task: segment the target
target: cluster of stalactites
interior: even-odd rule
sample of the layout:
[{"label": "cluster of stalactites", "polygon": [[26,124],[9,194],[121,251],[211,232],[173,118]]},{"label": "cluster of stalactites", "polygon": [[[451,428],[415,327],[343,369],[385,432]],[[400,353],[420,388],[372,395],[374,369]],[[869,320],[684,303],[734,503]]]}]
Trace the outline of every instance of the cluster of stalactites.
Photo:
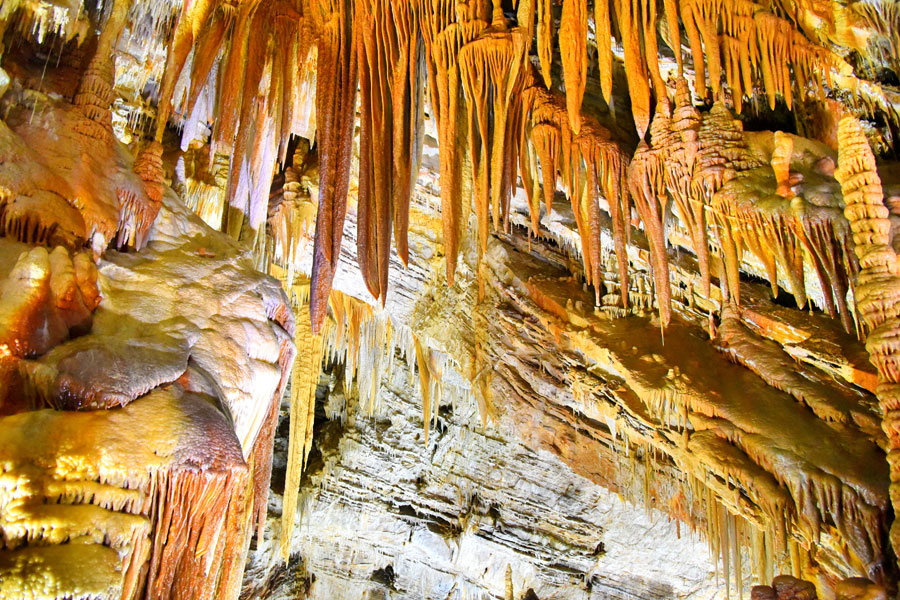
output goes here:
[{"label": "cluster of stalactites", "polygon": [[[213,127],[212,151],[234,148],[225,225],[231,234],[240,237],[244,215],[250,215],[250,229],[256,231],[265,219],[269,184],[276,159],[283,160],[298,110],[297,69],[313,46],[317,49],[316,115],[321,177],[313,257],[311,315],[316,332],[323,321],[339,257],[349,187],[357,88],[360,94],[358,262],[369,291],[384,302],[387,292],[391,237],[395,238],[399,258],[406,264],[409,208],[421,146],[424,74],[439,138],[442,224],[448,283],[452,284],[467,219],[466,196],[470,189],[477,218],[479,256],[485,251],[490,227],[501,228],[515,184],[517,164],[529,195],[533,228],[537,227],[535,166],[542,164],[544,196],[550,209],[557,171],[565,178],[580,230],[587,281],[599,284],[600,263],[597,191],[606,198],[613,223],[623,301],[627,305],[627,260],[624,249],[630,212],[629,188],[621,182],[628,162],[614,144],[580,113],[587,73],[588,1],[566,0],[562,3],[559,36],[563,79],[567,88],[562,114],[535,106],[528,52],[536,24],[541,78],[549,85],[554,22],[551,2],[519,2],[517,25],[507,22],[499,2],[435,0],[280,0],[271,4],[249,0],[236,4],[215,2],[186,5],[174,31],[162,85],[157,140],[174,103],[189,120],[198,118],[197,100],[202,92],[212,95],[219,118]],[[612,99],[612,12],[617,20],[625,57],[625,70],[636,128],[643,139],[650,130],[653,139],[633,172],[635,181],[647,175],[648,160],[673,165],[673,169],[651,168],[654,178],[631,187],[643,196],[637,208],[656,242],[669,195],[692,237],[706,289],[709,279],[706,218],[702,209],[722,181],[722,169],[695,173],[699,120],[680,76],[674,115],[658,61],[657,21],[665,22],[680,74],[683,68],[678,23],[683,23],[690,43],[698,93],[705,97],[707,81],[715,98],[721,98],[723,70],[739,111],[741,96],[762,80],[771,105],[779,93],[791,105],[793,78],[802,87],[812,80],[820,91],[830,68],[829,53],[808,41],[786,21],[745,0],[665,0],[660,16],[655,1],[618,0],[593,4],[602,94]],[[193,48],[189,88],[177,99],[175,83]],[[660,295],[666,301],[662,267],[654,269]],[[463,182],[464,157],[471,166],[471,187]]]},{"label": "cluster of stalactites", "polygon": [[[519,160],[520,171],[531,209],[532,227],[537,233],[540,209],[538,195],[542,186],[547,213],[552,210],[553,195],[560,177],[569,196],[582,244],[582,259],[587,283],[594,285],[598,301],[602,284],[600,207],[599,202],[601,196],[606,199],[613,226],[613,234],[619,271],[622,302],[627,308],[628,268],[626,249],[631,210],[628,190],[625,181],[628,158],[610,132],[592,118],[582,116],[578,135],[571,128],[566,100],[560,95],[549,91],[539,85],[532,85],[525,90],[523,108],[524,135]],[[539,164],[541,173],[542,185],[538,184],[534,173]]]},{"label": "cluster of stalactites", "polygon": [[[698,94],[705,97],[708,83],[714,99],[723,99],[723,73],[737,111],[741,112],[743,96],[752,96],[755,86],[761,82],[772,108],[779,94],[791,108],[794,83],[801,92],[811,83],[820,97],[824,96],[823,83],[828,83],[834,61],[828,50],[811,42],[787,20],[770,13],[761,5],[745,0],[664,0],[663,15],[658,15],[657,3],[645,0],[607,0],[594,2],[594,23],[601,91],[608,103],[612,95],[612,55],[611,14],[615,15],[624,56],[625,73],[635,126],[640,137],[645,138],[653,112],[652,99],[659,103],[666,101],[666,85],[659,66],[657,24],[661,16],[668,34],[666,41],[674,51],[679,77],[684,73],[679,26],[683,24],[690,46]],[[567,92],[567,108],[572,129],[578,133],[587,62],[588,0],[563,0],[558,35],[563,77]],[[537,47],[543,81],[550,88],[553,56],[554,17],[551,0],[540,0],[537,4]]]},{"label": "cluster of stalactites", "polygon": [[[235,3],[222,1],[185,3],[172,33],[161,85],[155,140],[160,142],[171,112],[178,109],[187,123],[186,130],[194,131],[194,123],[206,120],[212,106],[218,118],[213,123],[210,154],[231,152],[232,157],[227,192],[229,208],[224,216],[224,228],[234,237],[241,237],[246,216],[250,231],[257,232],[265,222],[269,188],[276,162],[284,164],[289,139],[304,108],[301,104],[300,66],[305,63],[313,38],[310,19],[302,15],[299,0],[279,0],[272,2],[246,0]],[[179,90],[178,83],[191,55],[187,87]]]},{"label": "cluster of stalactites", "polygon": [[318,333],[325,319],[329,294],[339,262],[344,220],[347,208],[358,81],[358,62],[357,37],[353,32],[351,0],[322,0],[319,6],[324,19],[317,42],[318,53],[316,105],[318,149],[320,174],[318,207],[311,279],[310,311],[314,333]]},{"label": "cluster of stalactites", "polygon": [[500,229],[502,219],[506,221],[510,196],[515,185],[515,172],[518,156],[522,91],[524,87],[529,36],[520,26],[507,31],[505,22],[500,20],[462,48],[458,57],[462,82],[468,102],[468,123],[467,142],[474,180],[474,202],[478,225],[478,241],[479,255],[486,251],[489,228]]},{"label": "cluster of stalactites", "polygon": [[359,35],[360,123],[358,216],[357,221],[358,264],[370,293],[384,303],[386,299],[392,228],[395,234],[397,253],[405,266],[408,262],[408,233],[410,200],[417,176],[423,136],[423,84],[424,66],[421,59],[424,52],[419,36],[416,14],[409,0],[356,0],[356,26]]}]

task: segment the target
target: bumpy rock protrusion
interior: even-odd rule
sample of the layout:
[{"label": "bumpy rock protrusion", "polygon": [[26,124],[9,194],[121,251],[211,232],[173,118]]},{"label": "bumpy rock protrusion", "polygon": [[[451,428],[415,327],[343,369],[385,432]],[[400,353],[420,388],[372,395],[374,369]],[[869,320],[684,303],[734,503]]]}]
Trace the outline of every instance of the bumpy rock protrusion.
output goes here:
[{"label": "bumpy rock protrusion", "polygon": [[147,234],[161,207],[165,186],[162,156],[162,144],[154,141],[143,147],[136,157],[133,169],[143,183],[143,193],[127,190],[119,190],[120,207],[119,230],[117,243],[120,247],[126,245],[141,248],[145,242]]},{"label": "bumpy rock protrusion", "polygon": [[[880,383],[876,393],[883,412],[882,426],[888,438],[888,458],[891,482],[890,494],[896,515],[900,509],[900,359],[896,333],[900,328],[900,265],[891,246],[891,226],[880,179],[876,170],[875,158],[857,119],[849,114],[840,120],[838,135],[839,155],[835,177],[840,182],[845,203],[844,214],[849,222],[860,266],[860,271],[856,288],[856,308],[869,332],[866,346],[872,363],[878,371]],[[890,537],[895,553],[900,547],[900,523],[896,519],[891,527]]]}]

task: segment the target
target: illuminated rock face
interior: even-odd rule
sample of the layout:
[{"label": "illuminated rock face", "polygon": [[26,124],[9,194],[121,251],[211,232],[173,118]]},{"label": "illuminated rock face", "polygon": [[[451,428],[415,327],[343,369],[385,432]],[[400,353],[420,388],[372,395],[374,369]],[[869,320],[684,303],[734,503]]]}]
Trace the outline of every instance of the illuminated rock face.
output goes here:
[{"label": "illuminated rock face", "polygon": [[119,598],[340,597],[656,598],[749,595],[755,598],[878,598],[897,593],[898,474],[896,233],[900,210],[898,47],[898,10],[888,2],[654,0],[112,0],[101,5],[12,0],[0,11],[0,598]]},{"label": "illuminated rock face", "polygon": [[[276,410],[293,360],[293,318],[280,284],[255,270],[248,252],[192,215],[165,185],[156,189],[158,206],[140,237],[141,251],[124,253],[110,249],[95,257],[85,243],[84,219],[98,206],[114,206],[123,181],[144,192],[128,165],[128,152],[109,135],[99,147],[109,163],[89,177],[77,167],[85,147],[54,148],[72,112],[69,105],[38,95],[34,108],[40,119],[18,119],[14,108],[3,130],[5,147],[29,149],[7,165],[2,186],[37,202],[0,242],[2,257],[0,372],[0,473],[0,598],[237,598],[253,524],[265,516]],[[78,181],[79,196],[57,185],[57,181]],[[81,223],[81,241],[68,235],[67,223]],[[118,217],[127,222],[133,215],[124,209]],[[48,177],[27,178],[42,169]],[[76,201],[59,211],[60,201]],[[114,220],[108,231],[123,229]]]}]

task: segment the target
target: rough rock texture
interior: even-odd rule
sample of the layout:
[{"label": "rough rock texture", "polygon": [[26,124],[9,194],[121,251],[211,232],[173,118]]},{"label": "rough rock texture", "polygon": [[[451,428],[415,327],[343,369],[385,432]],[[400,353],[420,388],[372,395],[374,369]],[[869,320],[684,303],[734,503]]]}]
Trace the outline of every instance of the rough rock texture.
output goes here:
[{"label": "rough rock texture", "polygon": [[[249,252],[196,218],[167,187],[158,212],[139,252],[105,251],[99,256],[58,246],[50,250],[34,244],[54,242],[52,236],[19,236],[20,241],[0,238],[0,307],[2,311],[0,373],[0,437],[0,598],[232,598],[238,595],[254,514],[266,510],[275,409],[282,395],[293,356],[293,317],[279,283],[255,270]],[[68,104],[37,95],[32,100],[40,119],[15,121],[1,132],[9,145],[28,139],[30,148],[72,179],[71,166],[82,160],[77,146],[59,149],[57,127],[71,117]],[[109,136],[106,170],[80,181],[80,190],[100,206],[116,197],[116,182],[133,181],[128,152]],[[14,168],[0,175],[0,186],[18,182]],[[31,185],[54,185],[52,178]]]},{"label": "rough rock texture", "polygon": [[[391,374],[385,376],[374,415],[368,415],[334,377],[321,390],[315,450],[301,485],[301,520],[291,539],[292,557],[285,575],[269,540],[252,552],[243,594],[249,598],[289,598],[307,581],[310,598],[369,598],[524,597],[530,588],[540,598],[708,598],[717,587],[705,544],[684,529],[679,539],[677,525],[661,512],[623,501],[620,496],[573,472],[556,454],[523,446],[512,423],[481,429],[475,401],[469,396],[441,403],[429,442],[425,444],[418,390],[408,365],[398,359]],[[278,536],[277,516],[281,509],[277,500],[269,507],[273,538]]]}]

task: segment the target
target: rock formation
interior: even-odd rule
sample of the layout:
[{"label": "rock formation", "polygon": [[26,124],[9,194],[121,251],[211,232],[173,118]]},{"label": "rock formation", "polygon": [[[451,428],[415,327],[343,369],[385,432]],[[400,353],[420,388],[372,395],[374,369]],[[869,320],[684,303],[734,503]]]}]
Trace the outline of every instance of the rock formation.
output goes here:
[{"label": "rock formation", "polygon": [[97,3],[7,0],[0,13],[0,598],[690,598],[867,599],[895,597],[900,581],[900,440],[897,367],[900,89],[900,11],[890,0],[757,3],[749,0],[120,0]]}]

